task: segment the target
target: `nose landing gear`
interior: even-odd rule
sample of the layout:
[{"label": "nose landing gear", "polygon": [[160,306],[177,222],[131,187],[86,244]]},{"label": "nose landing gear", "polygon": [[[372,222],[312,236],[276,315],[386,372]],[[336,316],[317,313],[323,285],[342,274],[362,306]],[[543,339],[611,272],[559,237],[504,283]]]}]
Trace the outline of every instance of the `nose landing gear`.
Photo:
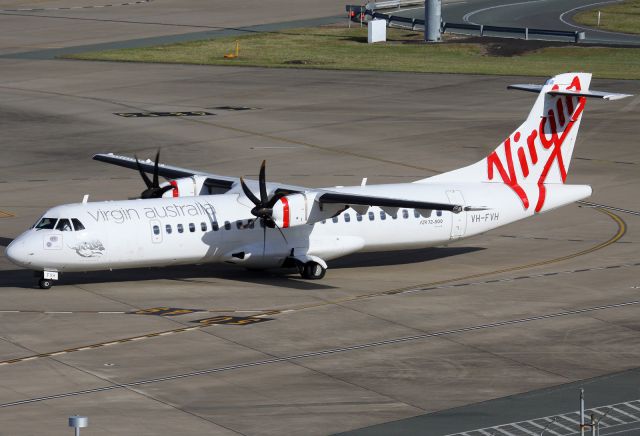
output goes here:
[{"label": "nose landing gear", "polygon": [[52,271],[42,271],[44,272],[34,274],[39,278],[38,284],[41,289],[49,289],[53,286],[53,282],[58,279],[58,272]]}]

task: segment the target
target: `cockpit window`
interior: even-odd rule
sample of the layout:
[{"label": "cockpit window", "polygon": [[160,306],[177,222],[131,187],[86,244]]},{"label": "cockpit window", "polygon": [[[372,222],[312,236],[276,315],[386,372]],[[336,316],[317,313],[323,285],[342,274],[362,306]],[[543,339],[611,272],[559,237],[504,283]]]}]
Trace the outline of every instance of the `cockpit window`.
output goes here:
[{"label": "cockpit window", "polygon": [[43,217],[40,221],[35,227],[37,229],[54,229],[57,220],[58,219],[54,218]]},{"label": "cockpit window", "polygon": [[56,230],[63,231],[72,231],[71,222],[67,219],[60,219],[57,224],[56,226]]},{"label": "cockpit window", "polygon": [[76,218],[72,218],[72,222],[75,230],[77,231],[84,230],[85,228],[83,224]]}]

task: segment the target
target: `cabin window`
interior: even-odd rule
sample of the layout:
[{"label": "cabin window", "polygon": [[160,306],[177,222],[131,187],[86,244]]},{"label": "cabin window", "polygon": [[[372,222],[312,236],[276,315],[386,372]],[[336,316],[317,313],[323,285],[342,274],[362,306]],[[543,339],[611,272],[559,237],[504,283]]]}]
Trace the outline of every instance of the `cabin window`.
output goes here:
[{"label": "cabin window", "polygon": [[242,220],[240,220],[236,222],[236,225],[237,229],[241,229],[242,227]]},{"label": "cabin window", "polygon": [[438,217],[442,216],[442,212],[441,210],[437,210],[436,213],[436,214]]},{"label": "cabin window", "polygon": [[255,225],[255,219],[253,219],[248,221],[248,228],[250,229],[254,229]]},{"label": "cabin window", "polygon": [[339,222],[338,221],[338,216],[336,216],[332,218],[332,222],[335,223]]},{"label": "cabin window", "polygon": [[374,212],[370,211],[369,213],[368,211],[368,216],[370,221],[373,221],[375,218]]},{"label": "cabin window", "polygon": [[402,209],[402,215],[404,219],[408,219],[409,215],[408,210],[404,209],[403,211]]},{"label": "cabin window", "polygon": [[360,221],[358,222],[362,221],[363,218],[361,214],[357,213],[356,216],[357,221]]},{"label": "cabin window", "polygon": [[381,209],[380,214],[380,218],[381,220],[385,220],[386,219],[386,215],[385,211],[382,211]]},{"label": "cabin window", "polygon": [[219,226],[216,220],[212,223],[212,227],[213,231],[217,231],[219,230]]},{"label": "cabin window", "polygon": [[189,223],[189,231],[191,232],[195,232],[195,224],[193,223]]},{"label": "cabin window", "polygon": [[208,231],[207,230],[207,226],[206,222],[201,222],[201,230],[204,232]]},{"label": "cabin window", "polygon": [[60,219],[57,224],[56,229],[56,230],[63,231],[72,231],[71,222],[67,219]]},{"label": "cabin window", "polygon": [[170,224],[167,224],[165,227],[165,229],[167,234],[171,234],[172,232],[172,228]]},{"label": "cabin window", "polygon": [[85,228],[83,224],[76,218],[72,218],[72,222],[75,230],[76,231],[84,230]]},{"label": "cabin window", "polygon": [[37,229],[54,229],[57,219],[55,218],[49,218],[45,217],[40,220],[40,222],[34,227]]},{"label": "cabin window", "polygon": [[182,224],[177,224],[177,227],[178,233],[183,233],[184,229]]},{"label": "cabin window", "polygon": [[322,220],[321,223],[322,224],[326,224],[326,220]]},{"label": "cabin window", "polygon": [[346,213],[345,215],[344,213],[344,221],[346,222],[350,222],[350,214]]},{"label": "cabin window", "polygon": [[416,218],[420,218],[420,212],[416,209],[414,209],[414,217]]},{"label": "cabin window", "polygon": [[229,221],[225,221],[224,224],[225,231],[226,230],[230,230],[231,228],[231,223]]},{"label": "cabin window", "polygon": [[260,227],[262,228],[266,227],[265,226],[264,220],[260,219]]},{"label": "cabin window", "polygon": [[160,233],[160,229],[158,225],[154,225],[153,228],[153,234],[155,235],[159,235]]}]

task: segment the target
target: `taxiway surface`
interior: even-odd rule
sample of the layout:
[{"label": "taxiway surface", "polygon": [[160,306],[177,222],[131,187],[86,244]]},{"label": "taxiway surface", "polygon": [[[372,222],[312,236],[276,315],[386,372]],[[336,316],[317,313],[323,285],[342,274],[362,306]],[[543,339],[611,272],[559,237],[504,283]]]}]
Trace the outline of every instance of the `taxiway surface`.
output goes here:
[{"label": "taxiway surface", "polygon": [[[636,367],[640,353],[638,310],[638,216],[574,205],[447,247],[390,254],[362,254],[332,262],[323,282],[304,282],[296,276],[253,273],[227,266],[203,266],[66,275],[50,292],[35,289],[32,275],[0,258],[0,411],[6,434],[67,434],[66,416],[76,413],[90,416],[91,434],[324,434],[341,432],[607,374]],[[255,175],[262,159],[267,159],[269,179],[309,186],[358,184],[363,176],[371,183],[407,181],[476,161],[493,149],[526,115],[533,101],[531,94],[505,91],[514,78],[498,77],[265,69],[0,59],[0,119],[3,135],[0,186],[0,244],[5,245],[53,205],[78,201],[88,192],[93,201],[134,197],[143,187],[136,173],[89,160],[93,153],[110,151],[149,157],[161,146],[163,162],[229,175]],[[637,211],[640,153],[636,146],[638,96],[618,103],[588,102],[569,176],[570,183],[590,183],[594,188],[592,201]],[[181,111],[205,109],[216,114],[209,117],[123,118],[114,113],[141,111]],[[594,79],[593,87],[638,94],[638,83]],[[214,108],[241,105],[255,110],[233,112]],[[232,321],[269,319],[243,325],[223,324]],[[541,82],[541,78],[516,78],[515,82]]]}]

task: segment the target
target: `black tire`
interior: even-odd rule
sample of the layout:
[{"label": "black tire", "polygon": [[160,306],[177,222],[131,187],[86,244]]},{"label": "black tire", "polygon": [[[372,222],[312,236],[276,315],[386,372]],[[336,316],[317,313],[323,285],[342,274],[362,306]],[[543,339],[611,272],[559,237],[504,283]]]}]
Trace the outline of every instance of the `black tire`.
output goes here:
[{"label": "black tire", "polygon": [[39,287],[42,289],[50,289],[52,286],[52,281],[48,279],[40,279],[39,282]]},{"label": "black tire", "polygon": [[326,270],[323,266],[316,262],[311,261],[306,263],[301,274],[303,278],[311,280],[320,280],[325,276]]}]

